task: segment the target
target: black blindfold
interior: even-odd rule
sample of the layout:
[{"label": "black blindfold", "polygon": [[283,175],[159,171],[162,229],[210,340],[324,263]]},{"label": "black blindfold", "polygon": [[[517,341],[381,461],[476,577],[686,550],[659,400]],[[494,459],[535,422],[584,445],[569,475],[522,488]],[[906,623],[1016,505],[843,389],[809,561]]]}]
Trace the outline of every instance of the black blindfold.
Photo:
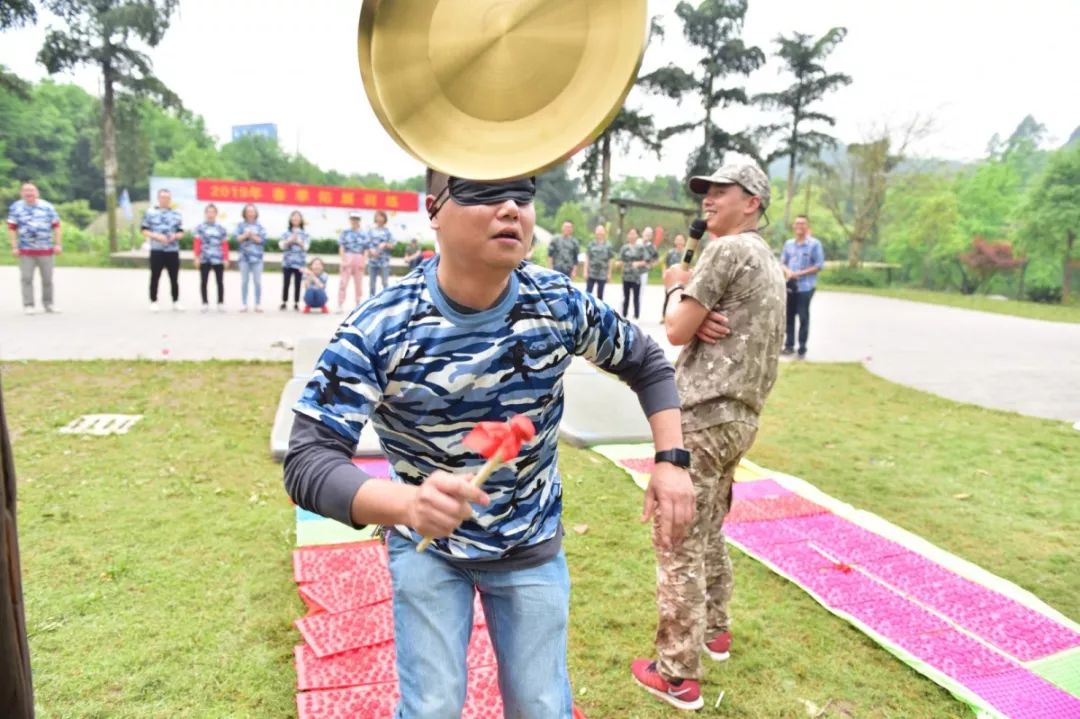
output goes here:
[{"label": "black blindfold", "polygon": [[510,199],[519,205],[526,205],[533,202],[536,194],[535,178],[525,178],[500,182],[481,182],[450,177],[447,186],[440,191],[433,202],[429,215],[433,218],[445,202],[448,195],[458,204],[464,206],[489,205],[498,205]]}]

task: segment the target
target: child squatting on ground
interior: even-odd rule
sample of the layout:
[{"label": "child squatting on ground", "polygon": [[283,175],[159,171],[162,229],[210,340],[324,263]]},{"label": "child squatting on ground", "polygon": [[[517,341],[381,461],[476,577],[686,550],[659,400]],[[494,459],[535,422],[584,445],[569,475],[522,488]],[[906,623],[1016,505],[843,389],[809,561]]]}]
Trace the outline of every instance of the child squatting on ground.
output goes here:
[{"label": "child squatting on ground", "polygon": [[309,313],[313,310],[318,310],[325,314],[329,312],[327,291],[326,289],[329,278],[328,273],[325,272],[322,260],[314,257],[309,263],[304,275],[304,313]]},{"label": "child squatting on ground", "polygon": [[[385,525],[394,592],[393,611],[401,698],[396,715],[400,719],[459,719],[466,692],[466,652],[471,631],[474,593],[478,591],[498,661],[500,687],[506,715],[526,719],[570,719],[573,711],[566,653],[570,581],[562,549],[562,485],[557,466],[558,427],[563,408],[563,376],[575,354],[618,376],[637,393],[659,451],[682,448],[680,409],[672,367],[654,341],[601,302],[573,287],[567,276],[524,262],[533,235],[535,182],[531,178],[500,183],[473,182],[428,171],[426,206],[442,252],[355,309],[338,329],[295,408],[296,417],[284,469],[286,487],[297,505],[356,527],[371,524]],[[693,514],[694,494],[687,471],[671,462],[657,462],[645,496],[644,519],[654,519],[656,541],[666,547],[680,540]],[[529,417],[537,434],[515,459],[497,469],[481,490],[468,482],[484,459],[462,447],[462,440],[478,421],[504,421],[517,413]],[[363,426],[372,422],[391,467],[392,481],[370,480],[350,462]],[[436,538],[429,551],[418,553],[415,548],[425,534]]]}]

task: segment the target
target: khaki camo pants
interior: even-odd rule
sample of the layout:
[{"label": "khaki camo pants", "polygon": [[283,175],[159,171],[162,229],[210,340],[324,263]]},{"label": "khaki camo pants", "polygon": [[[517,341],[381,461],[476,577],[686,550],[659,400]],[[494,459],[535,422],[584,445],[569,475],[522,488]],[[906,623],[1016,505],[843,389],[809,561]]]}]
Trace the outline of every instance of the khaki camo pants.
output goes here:
[{"label": "khaki camo pants", "polygon": [[718,633],[729,631],[728,605],[733,587],[732,569],[722,530],[722,524],[730,506],[735,468],[753,443],[758,428],[745,422],[733,421],[685,434],[684,441],[693,458],[690,475],[694,485],[696,500],[696,513],[685,540],[679,545],[668,550],[657,550],[657,604],[659,617],[656,638],[658,654],[657,669],[665,679],[701,679],[700,659],[704,643]]}]

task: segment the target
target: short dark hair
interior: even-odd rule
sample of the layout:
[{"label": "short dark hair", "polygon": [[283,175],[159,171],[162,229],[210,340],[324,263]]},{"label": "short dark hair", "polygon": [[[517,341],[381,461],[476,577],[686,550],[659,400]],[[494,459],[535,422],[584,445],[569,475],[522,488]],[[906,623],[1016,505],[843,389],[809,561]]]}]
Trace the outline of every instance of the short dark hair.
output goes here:
[{"label": "short dark hair", "polygon": [[218,209],[214,203],[210,203],[204,208],[204,212],[210,209],[214,209],[216,212]]},{"label": "short dark hair", "polygon": [[797,220],[801,218],[805,220],[809,223],[810,222],[809,217],[805,214],[799,214],[795,216],[796,221]]},{"label": "short dark hair", "polygon": [[383,210],[376,210],[373,217],[377,220],[381,216],[383,219],[384,223],[388,223],[388,217],[387,213]]},{"label": "short dark hair", "polygon": [[246,214],[249,208],[253,210],[255,214],[253,219],[257,221],[259,214],[257,207],[252,203],[247,203],[243,208],[241,214],[241,219],[246,222],[247,221]]}]

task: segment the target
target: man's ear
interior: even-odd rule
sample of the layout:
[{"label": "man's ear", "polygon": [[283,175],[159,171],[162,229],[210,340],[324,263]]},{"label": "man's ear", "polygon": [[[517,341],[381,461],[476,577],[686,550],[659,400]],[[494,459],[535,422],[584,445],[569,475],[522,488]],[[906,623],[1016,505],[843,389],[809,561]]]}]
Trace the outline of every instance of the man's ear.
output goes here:
[{"label": "man's ear", "polygon": [[429,215],[430,219],[430,227],[434,230],[439,230],[439,224],[437,216],[431,218],[431,210],[436,200],[435,196],[428,194],[425,198],[425,209]]},{"label": "man's ear", "polygon": [[761,198],[756,195],[751,195],[749,199],[751,202],[748,206],[749,211],[748,214],[752,214],[756,213],[760,216],[763,212],[761,204]]}]

